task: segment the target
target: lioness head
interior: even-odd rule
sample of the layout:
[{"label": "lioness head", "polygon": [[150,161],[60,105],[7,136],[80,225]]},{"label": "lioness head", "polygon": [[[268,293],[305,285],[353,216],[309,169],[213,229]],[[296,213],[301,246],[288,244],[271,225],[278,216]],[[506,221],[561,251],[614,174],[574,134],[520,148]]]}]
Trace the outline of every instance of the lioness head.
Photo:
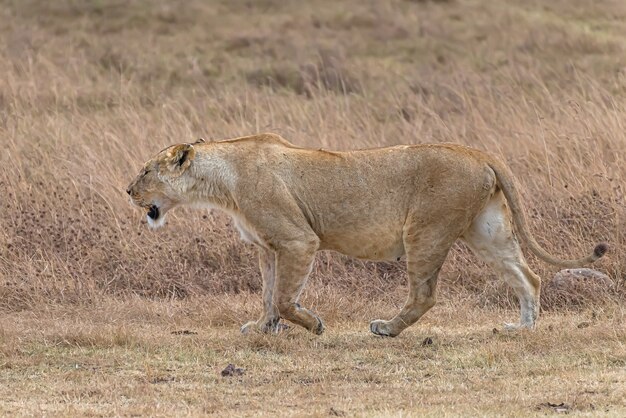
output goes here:
[{"label": "lioness head", "polygon": [[144,164],[143,168],[136,178],[128,186],[127,191],[133,204],[146,210],[148,225],[153,229],[163,225],[167,211],[180,204],[185,202],[185,193],[193,184],[193,180],[186,173],[193,161],[196,153],[193,144],[179,144],[168,147]]}]

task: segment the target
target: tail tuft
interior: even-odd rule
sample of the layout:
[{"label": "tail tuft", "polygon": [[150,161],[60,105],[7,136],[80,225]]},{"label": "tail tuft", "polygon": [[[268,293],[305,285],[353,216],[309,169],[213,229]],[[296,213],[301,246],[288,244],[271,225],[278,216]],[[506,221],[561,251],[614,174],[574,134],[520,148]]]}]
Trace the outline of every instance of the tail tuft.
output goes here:
[{"label": "tail tuft", "polygon": [[594,256],[596,256],[598,258],[602,257],[608,250],[609,249],[608,244],[604,243],[599,243],[594,249]]}]

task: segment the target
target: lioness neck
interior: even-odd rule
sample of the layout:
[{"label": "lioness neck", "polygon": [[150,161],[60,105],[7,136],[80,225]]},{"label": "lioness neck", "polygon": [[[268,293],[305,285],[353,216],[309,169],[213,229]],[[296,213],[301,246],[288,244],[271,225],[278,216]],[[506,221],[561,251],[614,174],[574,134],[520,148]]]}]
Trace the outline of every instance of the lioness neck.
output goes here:
[{"label": "lioness neck", "polygon": [[193,178],[193,184],[189,191],[192,199],[189,203],[193,205],[205,205],[228,210],[236,210],[237,206],[231,192],[234,188],[235,178],[234,172],[228,161],[219,155],[214,155],[212,152],[211,155],[198,155],[191,167],[190,174]]}]

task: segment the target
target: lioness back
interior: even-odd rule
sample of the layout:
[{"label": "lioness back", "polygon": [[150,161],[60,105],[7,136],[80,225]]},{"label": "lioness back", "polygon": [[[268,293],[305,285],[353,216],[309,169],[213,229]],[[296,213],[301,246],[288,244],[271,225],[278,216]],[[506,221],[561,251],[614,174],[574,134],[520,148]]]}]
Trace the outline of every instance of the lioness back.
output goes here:
[{"label": "lioness back", "polygon": [[264,189],[274,187],[277,181],[284,184],[320,240],[320,249],[331,249],[353,256],[378,260],[396,259],[404,254],[402,233],[409,211],[416,210],[424,223],[453,222],[460,208],[467,210],[473,207],[476,212],[484,205],[485,199],[495,185],[495,175],[479,158],[480,154],[459,146],[437,145],[400,146],[344,152],[333,152],[300,148],[274,140],[250,139],[239,140],[241,144],[257,156],[252,160],[244,160],[237,170],[242,173],[252,173],[257,180],[253,190],[246,191],[258,197],[259,203],[266,199]]}]

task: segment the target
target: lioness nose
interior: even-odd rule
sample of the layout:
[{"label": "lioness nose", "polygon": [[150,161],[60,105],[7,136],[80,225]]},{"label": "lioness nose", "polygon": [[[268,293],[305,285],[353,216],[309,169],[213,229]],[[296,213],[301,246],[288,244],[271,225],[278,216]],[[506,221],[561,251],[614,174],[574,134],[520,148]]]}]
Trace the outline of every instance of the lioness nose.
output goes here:
[{"label": "lioness nose", "polygon": [[126,191],[129,196],[131,193],[131,191],[129,187]]}]

